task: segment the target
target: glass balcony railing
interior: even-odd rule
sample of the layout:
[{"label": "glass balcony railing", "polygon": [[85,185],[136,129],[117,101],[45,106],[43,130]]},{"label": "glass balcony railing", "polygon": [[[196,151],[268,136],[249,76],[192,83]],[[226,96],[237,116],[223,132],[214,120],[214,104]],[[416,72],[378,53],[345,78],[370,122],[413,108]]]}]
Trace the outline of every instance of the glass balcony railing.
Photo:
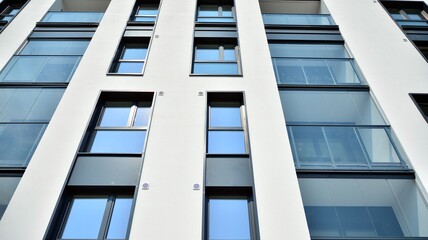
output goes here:
[{"label": "glass balcony railing", "polygon": [[362,77],[358,73],[356,67],[351,59],[330,59],[308,58],[300,59],[302,58],[290,58],[274,57],[272,60],[276,77],[278,84],[315,85],[363,85]]},{"label": "glass balcony railing", "polygon": [[335,25],[334,21],[330,15],[322,14],[284,14],[269,13],[265,14],[262,14],[263,18],[264,24],[281,25]]},{"label": "glass balcony railing", "polygon": [[58,22],[63,23],[67,22],[74,23],[99,23],[103,17],[103,13],[99,12],[67,12],[53,11],[49,11],[44,17],[41,21],[42,22]]},{"label": "glass balcony railing", "polygon": [[396,169],[407,169],[407,166],[400,157],[391,139],[388,127],[354,126],[313,126],[288,126],[288,131],[292,148],[295,164],[298,169],[349,169],[353,170],[358,169],[366,169],[372,170],[377,169],[381,170]]}]

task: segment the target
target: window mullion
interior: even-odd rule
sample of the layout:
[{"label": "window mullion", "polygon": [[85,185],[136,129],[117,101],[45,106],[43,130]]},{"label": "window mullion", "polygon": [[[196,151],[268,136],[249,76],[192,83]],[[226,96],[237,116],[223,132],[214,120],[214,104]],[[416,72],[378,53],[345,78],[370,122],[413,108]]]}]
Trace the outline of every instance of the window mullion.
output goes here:
[{"label": "window mullion", "polygon": [[128,124],[127,127],[133,127],[135,121],[136,113],[138,109],[137,104],[139,103],[134,103],[134,104],[131,108],[128,120]]},{"label": "window mullion", "polygon": [[110,195],[108,198],[104,213],[102,221],[100,228],[100,233],[99,231],[98,239],[106,239],[109,227],[110,219],[111,221],[111,216],[113,211],[115,196]]}]

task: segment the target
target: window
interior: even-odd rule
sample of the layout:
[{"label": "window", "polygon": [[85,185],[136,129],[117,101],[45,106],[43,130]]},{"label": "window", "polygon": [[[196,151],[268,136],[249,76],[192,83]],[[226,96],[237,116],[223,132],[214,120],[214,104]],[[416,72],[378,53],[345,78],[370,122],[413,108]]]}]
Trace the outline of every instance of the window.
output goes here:
[{"label": "window", "polygon": [[233,1],[210,1],[198,0],[197,22],[223,22],[221,23],[230,22],[235,22],[234,15],[234,10]]},{"label": "window", "polygon": [[30,39],[22,50],[12,58],[0,73],[0,82],[23,82],[64,83],[69,82],[77,66],[89,43],[89,40],[59,40],[41,39],[36,40]]},{"label": "window", "polygon": [[411,97],[415,103],[422,115],[428,123],[428,94],[410,94]]},{"label": "window", "polygon": [[40,22],[49,23],[73,23],[77,24],[81,23],[85,23],[93,26],[98,24],[101,20],[111,0],[97,1],[91,1],[90,3],[82,4],[78,4],[73,0],[56,0],[47,13]]},{"label": "window", "polygon": [[390,14],[393,19],[401,26],[428,26],[428,8],[423,1],[382,1],[382,3]]},{"label": "window", "polygon": [[240,74],[239,57],[238,53],[239,49],[234,40],[221,42],[201,41],[197,41],[195,48],[193,69],[192,73],[196,74],[223,75],[236,75]]},{"label": "window", "polygon": [[273,13],[262,13],[264,24],[271,25],[305,25],[303,26],[312,25],[335,25],[335,24],[331,16],[327,14],[293,14]]},{"label": "window", "polygon": [[21,177],[17,176],[0,176],[0,219],[1,219],[12,197],[14,192],[17,187]]},{"label": "window", "polygon": [[229,94],[220,94],[218,99],[216,95],[210,95],[211,99],[209,102],[209,113],[208,140],[207,153],[212,154],[247,154],[248,152],[245,129],[246,129],[244,107],[241,94],[227,93]]},{"label": "window", "polygon": [[402,159],[392,139],[389,127],[383,119],[368,92],[360,91],[304,91],[291,90],[287,91],[279,91],[287,123],[287,127],[297,168],[337,168],[360,169],[407,169],[406,165]]},{"label": "window", "polygon": [[94,194],[97,190],[89,190],[81,192],[78,190],[74,190],[73,193],[66,197],[64,210],[66,209],[60,218],[61,225],[55,239],[127,239],[133,203],[133,196],[125,191],[119,193],[113,192],[107,192],[99,194]]},{"label": "window", "polygon": [[[128,153],[141,154],[144,148],[149,119],[150,118],[153,94],[149,93],[135,94],[130,93],[128,97],[121,95],[112,96],[112,98],[104,97],[99,108],[99,114],[96,118],[95,128],[90,135],[89,139],[84,151],[94,153]],[[134,94],[135,98],[129,97]]]},{"label": "window", "polygon": [[350,179],[336,178],[332,179],[322,178],[300,178],[299,183],[301,191],[309,228],[312,239],[344,239],[349,238],[354,239],[358,238],[371,239],[402,239],[428,236],[428,229],[424,227],[428,214],[427,204],[420,193],[414,179]]},{"label": "window", "polygon": [[113,64],[110,73],[130,74],[142,74],[146,59],[147,51],[148,51],[149,39],[147,38],[127,39],[125,38],[119,48],[117,54],[116,59]]},{"label": "window", "polygon": [[335,44],[302,44],[280,43],[270,43],[269,45],[276,77],[278,84],[307,85],[363,85],[362,77],[358,70],[358,68],[353,60],[349,55],[343,45]]},{"label": "window", "polygon": [[7,0],[3,1],[0,1],[0,32],[8,23],[12,21],[14,17],[18,14],[26,2],[27,1],[21,0]]},{"label": "window", "polygon": [[155,1],[151,1],[143,0],[137,2],[134,12],[134,14],[131,18],[130,21],[141,22],[155,22],[158,14],[159,12],[159,1],[153,0]]},{"label": "window", "polygon": [[212,188],[207,188],[208,193],[206,203],[206,209],[207,213],[206,220],[206,240],[215,240],[219,239],[226,240],[233,240],[238,239],[249,240],[256,239],[254,220],[254,210],[253,201],[249,189],[245,188],[230,189]]},{"label": "window", "polygon": [[65,90],[61,88],[31,88],[0,88],[0,167],[25,167],[28,163],[56,108]]}]

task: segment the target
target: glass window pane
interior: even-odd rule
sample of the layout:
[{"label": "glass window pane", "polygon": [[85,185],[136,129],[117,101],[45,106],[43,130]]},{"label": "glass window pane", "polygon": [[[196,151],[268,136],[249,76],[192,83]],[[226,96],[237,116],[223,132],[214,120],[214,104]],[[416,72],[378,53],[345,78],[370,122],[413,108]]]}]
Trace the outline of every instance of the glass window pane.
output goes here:
[{"label": "glass window pane", "polygon": [[37,77],[36,82],[68,82],[73,74],[75,69],[80,61],[80,57],[68,56],[61,57],[59,56],[53,56],[48,58],[48,59]]},{"label": "glass window pane", "polygon": [[121,59],[128,60],[143,60],[146,58],[147,50],[148,46],[145,44],[127,44],[124,49],[122,54]]},{"label": "glass window pane", "polygon": [[337,217],[336,211],[334,207],[310,206],[305,206],[305,212],[310,233],[311,237],[340,237],[340,226]]},{"label": "glass window pane", "polygon": [[126,237],[129,222],[131,210],[133,199],[131,198],[116,198],[114,205],[113,211],[110,222],[107,237],[107,239],[125,239]]},{"label": "glass window pane", "polygon": [[200,22],[234,22],[236,21],[232,18],[234,17],[198,17],[197,21]]},{"label": "glass window pane", "polygon": [[103,109],[102,114],[100,118],[99,126],[104,127],[124,127],[128,126],[128,121],[130,116],[131,110],[131,108],[133,104],[132,102],[106,102],[106,103]]},{"label": "glass window pane", "polygon": [[246,240],[250,240],[250,228],[248,208],[248,204],[247,199],[209,199],[208,203],[209,207],[208,213],[209,215],[208,223],[209,240],[228,240],[233,239]]},{"label": "glass window pane", "polygon": [[142,17],[138,16],[133,18],[132,17],[132,21],[141,22],[153,22],[157,19],[156,18],[155,16],[152,17],[148,16]]},{"label": "glass window pane", "polygon": [[147,127],[151,111],[151,107],[147,107],[146,104],[143,103],[138,106],[133,126],[140,127]]},{"label": "glass window pane", "polygon": [[46,124],[2,124],[0,127],[0,165],[5,167],[10,166],[22,167],[27,165],[45,129]]},{"label": "glass window pane", "polygon": [[24,48],[20,53],[20,55],[83,55],[90,41],[77,41],[55,40],[30,40]]},{"label": "glass window pane", "polygon": [[119,73],[138,73],[136,74],[142,73],[143,68],[144,66],[144,62],[120,62],[118,64],[116,72]]},{"label": "glass window pane", "polygon": [[42,22],[93,22],[98,23],[102,19],[103,13],[97,12],[60,12],[50,11],[52,12],[48,12],[46,16],[42,19]]},{"label": "glass window pane", "polygon": [[51,89],[45,88],[47,89],[43,89],[31,108],[26,118],[29,121],[49,121],[55,111],[57,106],[63,95],[65,89]]},{"label": "glass window pane", "polygon": [[344,232],[344,236],[349,237],[376,237],[376,232],[372,223],[369,216],[367,209],[363,207],[336,207],[337,214],[341,225]]},{"label": "glass window pane", "polygon": [[219,46],[217,45],[198,45],[196,49],[196,55],[195,59],[198,60],[220,60],[220,55]]},{"label": "glass window pane", "polygon": [[294,90],[292,91],[280,91],[280,95],[285,116],[288,123],[311,124],[322,124],[326,125],[331,124],[358,125],[384,125],[386,124],[376,106],[372,100],[368,92],[356,91],[306,91]]},{"label": "glass window pane", "polygon": [[94,132],[87,150],[88,152],[97,153],[142,153],[144,148],[145,139],[146,135],[146,131],[121,131],[117,130],[115,131],[99,130]]},{"label": "glass window pane", "polygon": [[367,160],[365,156],[362,148],[359,142],[354,128],[350,127],[323,127],[327,140],[333,159],[334,163],[337,165],[357,165],[352,167],[362,166],[367,168]]},{"label": "glass window pane", "polygon": [[350,58],[344,46],[343,45],[325,44],[284,44],[271,43],[269,46],[272,57],[301,57],[324,58]]},{"label": "glass window pane", "polygon": [[294,126],[290,127],[292,136],[292,142],[294,155],[297,156],[297,161],[299,161],[302,166],[324,166],[331,167],[332,165],[331,157],[329,152],[324,134],[321,127],[311,126],[304,126],[302,127]]},{"label": "glass window pane", "polygon": [[279,84],[308,84],[304,73],[303,68],[299,59],[287,59],[275,58],[271,60],[273,60],[274,68],[277,80]]},{"label": "glass window pane", "polygon": [[158,6],[156,5],[143,4],[145,5],[141,5],[138,10],[136,15],[157,15],[158,13]]},{"label": "glass window pane", "polygon": [[361,138],[365,149],[369,156],[372,163],[377,164],[391,164],[395,163],[398,164],[401,162],[386,132],[384,128],[358,128],[358,132]]},{"label": "glass window pane", "polygon": [[398,222],[392,207],[368,207],[368,210],[372,221],[375,227],[377,233],[379,237],[404,237],[404,235]]},{"label": "glass window pane", "polygon": [[353,66],[352,65],[350,60],[326,60],[326,62],[334,78],[336,84],[361,84],[361,82]]},{"label": "glass window pane", "polygon": [[231,75],[235,75],[239,74],[238,70],[238,66],[237,63],[194,63],[193,73],[198,74],[211,74],[226,75],[230,74]]},{"label": "glass window pane", "polygon": [[107,198],[73,198],[71,209],[67,217],[64,229],[61,238],[64,239],[98,239],[99,232],[106,207],[107,202]]},{"label": "glass window pane", "polygon": [[16,189],[21,178],[22,177],[6,177],[2,176],[1,178],[0,176],[0,219],[1,219]]},{"label": "glass window pane", "polygon": [[241,112],[239,107],[210,107],[210,127],[242,127],[241,120]]},{"label": "glass window pane", "polygon": [[325,84],[330,85],[334,84],[334,82],[326,63],[324,60],[301,60],[301,63],[303,67],[307,81],[311,84]]},{"label": "glass window pane", "polygon": [[245,154],[246,152],[244,137],[244,131],[208,131],[208,153],[229,154]]},{"label": "glass window pane", "polygon": [[236,47],[231,45],[229,46],[224,46],[224,60],[229,61],[236,61],[235,48]]},{"label": "glass window pane", "polygon": [[201,5],[199,8],[198,16],[203,17],[212,17],[219,16],[218,7],[217,5]]}]

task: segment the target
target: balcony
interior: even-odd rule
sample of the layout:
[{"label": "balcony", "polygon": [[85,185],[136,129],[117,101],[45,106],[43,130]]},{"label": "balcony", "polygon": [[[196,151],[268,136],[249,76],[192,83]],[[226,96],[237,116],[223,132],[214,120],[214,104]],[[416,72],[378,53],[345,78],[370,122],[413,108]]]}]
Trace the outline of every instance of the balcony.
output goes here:
[{"label": "balcony", "polygon": [[323,26],[336,25],[333,20],[331,16],[327,14],[288,14],[270,13],[262,14],[264,24],[271,25],[318,25]]},{"label": "balcony", "polygon": [[313,85],[364,85],[362,78],[358,72],[353,60],[349,59],[330,59],[308,58],[303,59],[299,58],[294,58],[274,57],[272,60],[275,73],[278,84]]},{"label": "balcony", "polygon": [[301,169],[332,169],[391,170],[408,169],[406,164],[402,161],[391,139],[388,127],[356,126],[313,126],[288,126],[288,131],[294,157],[296,168]]},{"label": "balcony", "polygon": [[41,21],[41,22],[50,23],[99,23],[103,17],[103,13],[101,12],[72,12],[66,11],[68,12],[54,11],[49,11],[44,17]]}]

